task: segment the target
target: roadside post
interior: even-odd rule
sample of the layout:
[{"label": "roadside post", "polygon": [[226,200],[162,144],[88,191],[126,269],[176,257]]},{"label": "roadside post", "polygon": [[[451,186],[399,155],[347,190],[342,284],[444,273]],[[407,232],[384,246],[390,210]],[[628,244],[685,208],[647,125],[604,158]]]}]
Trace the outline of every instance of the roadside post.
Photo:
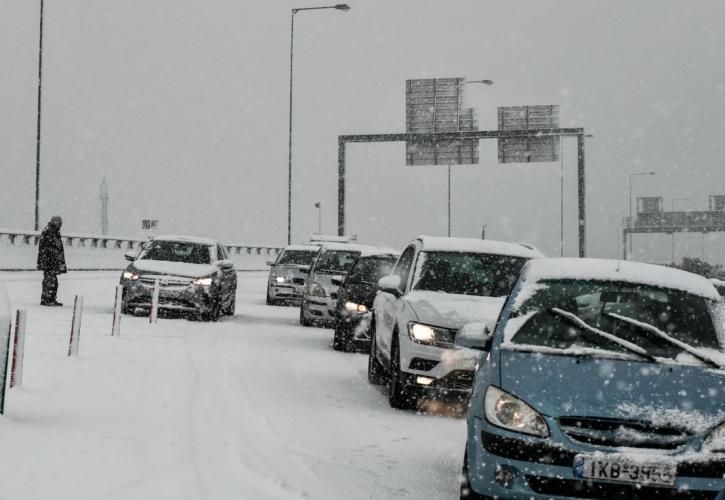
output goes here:
[{"label": "roadside post", "polygon": [[21,308],[16,311],[15,326],[12,360],[10,379],[10,388],[22,385],[23,371],[24,349],[27,319],[27,309]]},{"label": "roadside post", "polygon": [[71,328],[69,348],[68,353],[68,357],[72,356],[78,356],[79,348],[79,340],[81,327],[83,303],[83,295],[75,295],[73,315]]},{"label": "roadside post", "polygon": [[159,290],[160,285],[158,278],[154,282],[154,286],[152,296],[152,302],[149,317],[149,323],[157,323],[158,312]]},{"label": "roadside post", "polygon": [[5,392],[7,377],[8,356],[9,352],[12,323],[11,320],[10,305],[4,285],[0,282],[0,414],[4,414]]},{"label": "roadside post", "polygon": [[121,313],[122,301],[123,285],[117,285],[116,290],[114,306],[113,314],[112,329],[111,336],[120,336]]}]

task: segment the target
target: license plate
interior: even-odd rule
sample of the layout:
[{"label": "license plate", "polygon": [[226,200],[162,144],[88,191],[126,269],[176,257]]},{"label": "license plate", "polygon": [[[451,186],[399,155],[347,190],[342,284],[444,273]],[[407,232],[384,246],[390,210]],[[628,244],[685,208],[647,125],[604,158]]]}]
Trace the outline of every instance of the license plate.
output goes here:
[{"label": "license plate", "polygon": [[574,462],[574,477],[581,479],[587,479],[613,481],[640,484],[668,486],[674,486],[676,478],[676,464],[663,461],[635,459],[631,457],[619,456],[577,455]]}]

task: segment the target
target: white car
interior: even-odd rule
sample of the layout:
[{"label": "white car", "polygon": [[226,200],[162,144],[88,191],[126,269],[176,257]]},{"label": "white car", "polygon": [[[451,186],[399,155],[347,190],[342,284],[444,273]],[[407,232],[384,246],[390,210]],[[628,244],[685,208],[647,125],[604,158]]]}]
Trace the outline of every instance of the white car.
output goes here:
[{"label": "white car", "polygon": [[379,290],[373,305],[373,325],[367,377],[372,384],[388,384],[390,405],[395,408],[413,409],[421,397],[436,398],[454,397],[462,400],[469,396],[479,352],[455,344],[456,333],[467,323],[494,323],[525,262],[544,255],[530,245],[486,240],[421,236],[408,245],[397,262],[392,274],[379,280]]}]

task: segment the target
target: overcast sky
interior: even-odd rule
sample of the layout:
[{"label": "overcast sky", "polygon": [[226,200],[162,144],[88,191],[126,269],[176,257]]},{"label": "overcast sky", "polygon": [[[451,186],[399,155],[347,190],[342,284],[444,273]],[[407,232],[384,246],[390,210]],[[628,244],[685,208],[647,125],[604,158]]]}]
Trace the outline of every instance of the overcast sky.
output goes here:
[{"label": "overcast sky", "polygon": [[[587,141],[588,254],[615,258],[621,254],[621,218],[628,213],[627,174],[653,170],[657,176],[634,178],[634,196],[664,196],[667,210],[675,197],[677,209],[705,210],[709,194],[725,194],[723,135],[725,128],[725,1],[612,1],[350,0],[351,11],[323,10],[298,13],[295,23],[293,241],[304,242],[317,227],[316,201],[322,202],[323,232],[336,231],[337,139],[338,134],[404,132],[404,81],[411,78],[458,77],[495,80],[494,86],[466,85],[466,105],[477,109],[481,129],[496,129],[496,106],[559,104],[562,126],[582,127],[595,136]],[[64,217],[66,232],[100,232],[98,184],[106,176],[110,190],[110,234],[138,236],[142,218],[159,218],[162,232],[209,235],[237,244],[284,244],[286,240],[290,8],[330,4],[260,0],[45,0],[41,177],[41,222],[57,212]],[[531,242],[552,256],[559,253],[559,164],[498,165],[495,142],[481,144],[481,165],[453,168],[452,235],[479,237],[484,223],[489,238]],[[403,144],[365,144],[348,146],[348,228],[364,242],[400,246],[418,234],[446,234],[446,167],[406,167]],[[0,227],[33,229],[38,23],[39,1],[2,0],[0,14]],[[576,143],[570,138],[565,144],[565,253],[576,254]],[[676,255],[707,256],[722,263],[724,235],[677,235]],[[662,262],[671,258],[670,236],[637,236],[638,258]]]}]

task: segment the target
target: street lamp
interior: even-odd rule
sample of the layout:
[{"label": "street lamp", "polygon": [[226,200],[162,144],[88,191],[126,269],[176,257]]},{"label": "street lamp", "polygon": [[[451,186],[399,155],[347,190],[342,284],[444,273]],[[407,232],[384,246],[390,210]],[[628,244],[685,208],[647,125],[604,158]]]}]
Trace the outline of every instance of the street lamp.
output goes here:
[{"label": "street lamp", "polygon": [[[633,220],[632,207],[632,178],[636,176],[646,176],[644,175],[653,176],[657,174],[654,172],[636,172],[628,175],[629,179],[629,225],[631,225]],[[629,254],[631,257],[632,249],[632,235],[630,232],[629,239]]]},{"label": "street lamp", "polygon": [[[564,137],[559,135],[560,157],[560,256],[564,257]],[[593,138],[594,134],[585,134],[584,138]]]},{"label": "street lamp", "polygon": [[[449,238],[451,235],[451,166],[449,163],[448,168],[448,203],[447,234]],[[479,83],[489,86],[493,85],[493,80],[481,79],[479,80],[459,80],[458,88],[459,87],[464,84]],[[460,107],[459,109],[460,99],[458,100],[456,113],[457,119],[457,131],[460,132]]]},{"label": "street lamp", "polygon": [[295,14],[302,11],[329,9],[339,10],[344,12],[351,9],[347,4],[336,4],[329,6],[295,8],[291,10],[291,25],[290,48],[290,69],[289,92],[289,140],[288,149],[289,153],[288,158],[288,220],[287,245],[291,244],[292,210],[292,153],[293,101],[293,55],[294,33],[294,22]]},{"label": "street lamp", "polygon": [[41,108],[42,86],[42,63],[43,41],[43,23],[44,1],[40,0],[39,35],[38,77],[37,108],[36,154],[35,198],[34,223],[35,232],[39,230],[39,209],[40,187],[40,169],[41,135]]},{"label": "street lamp", "polygon": [[[674,239],[675,234],[674,229],[671,235],[671,263],[674,264],[675,262],[674,254],[675,252],[675,237]],[[671,200],[671,212],[675,212],[675,202],[680,201],[684,201],[689,202],[692,200],[688,198],[675,198]]]}]

